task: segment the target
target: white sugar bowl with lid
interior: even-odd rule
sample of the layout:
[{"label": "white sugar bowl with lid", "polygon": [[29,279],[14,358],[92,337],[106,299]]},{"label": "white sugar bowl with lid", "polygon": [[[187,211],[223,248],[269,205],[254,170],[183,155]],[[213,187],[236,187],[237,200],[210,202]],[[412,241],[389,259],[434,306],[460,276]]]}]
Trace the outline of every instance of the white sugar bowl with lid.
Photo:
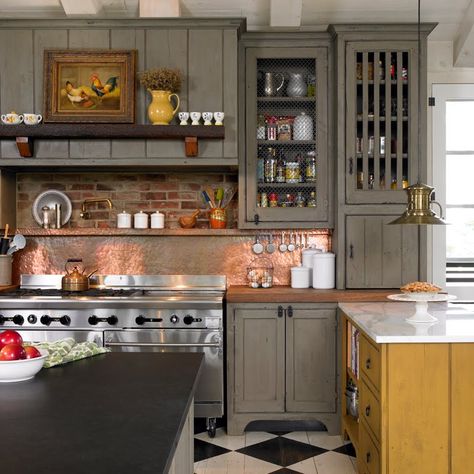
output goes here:
[{"label": "white sugar bowl with lid", "polygon": [[131,222],[131,214],[123,210],[123,211],[117,214],[117,228],[130,228],[132,227]]},{"label": "white sugar bowl with lid", "polygon": [[296,267],[291,267],[291,288],[310,288],[310,268],[302,266]]},{"label": "white sugar bowl with lid", "polygon": [[134,228],[139,229],[147,229],[148,227],[148,214],[142,210],[134,214]]},{"label": "white sugar bowl with lid", "polygon": [[151,228],[154,229],[160,229],[164,228],[164,218],[165,218],[164,214],[159,212],[159,211],[154,212],[156,213],[151,214]]},{"label": "white sugar bowl with lid", "polygon": [[313,288],[318,289],[331,289],[335,288],[335,254],[330,252],[322,252],[314,255],[313,258],[314,265],[313,270]]}]

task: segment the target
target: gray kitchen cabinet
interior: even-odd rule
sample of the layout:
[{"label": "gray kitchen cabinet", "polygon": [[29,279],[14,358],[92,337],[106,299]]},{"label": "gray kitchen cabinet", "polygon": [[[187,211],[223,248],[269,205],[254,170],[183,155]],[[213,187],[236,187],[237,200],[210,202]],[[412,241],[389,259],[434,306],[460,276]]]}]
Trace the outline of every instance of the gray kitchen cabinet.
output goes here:
[{"label": "gray kitchen cabinet", "polygon": [[403,226],[397,225],[387,225],[395,216],[391,215],[379,216],[374,215],[364,216],[355,215],[346,217],[346,288],[398,288],[407,282],[419,279],[419,231],[418,226],[407,225]]},{"label": "gray kitchen cabinet", "polygon": [[233,435],[242,434],[249,422],[259,420],[318,420],[325,424],[330,431],[338,430],[336,365],[336,348],[337,334],[336,306],[332,304],[309,305],[305,304],[258,304],[242,303],[228,306],[227,343],[227,375],[228,387],[227,432]]},{"label": "gray kitchen cabinet", "polygon": [[241,62],[243,66],[245,88],[242,92],[245,98],[245,110],[242,117],[245,134],[242,138],[242,153],[239,165],[240,175],[240,197],[239,228],[332,227],[332,200],[330,196],[332,169],[331,150],[329,137],[330,119],[330,87],[329,46],[327,40],[320,40],[319,44],[312,39],[300,44],[294,35],[286,41],[283,33],[278,38],[249,42],[244,39],[244,45]]}]

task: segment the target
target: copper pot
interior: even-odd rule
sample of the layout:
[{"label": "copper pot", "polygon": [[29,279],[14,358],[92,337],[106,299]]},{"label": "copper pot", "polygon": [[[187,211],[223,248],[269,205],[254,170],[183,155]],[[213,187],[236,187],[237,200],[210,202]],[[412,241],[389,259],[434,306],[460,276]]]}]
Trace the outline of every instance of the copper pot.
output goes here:
[{"label": "copper pot", "polygon": [[[68,259],[65,265],[66,275],[63,276],[62,281],[62,289],[66,291],[71,291],[76,292],[85,291],[89,289],[90,280],[89,279],[97,270],[97,269],[88,274],[85,274],[85,268],[82,266],[82,259]],[[81,265],[75,265],[71,268],[67,266],[73,263],[80,263]]]}]

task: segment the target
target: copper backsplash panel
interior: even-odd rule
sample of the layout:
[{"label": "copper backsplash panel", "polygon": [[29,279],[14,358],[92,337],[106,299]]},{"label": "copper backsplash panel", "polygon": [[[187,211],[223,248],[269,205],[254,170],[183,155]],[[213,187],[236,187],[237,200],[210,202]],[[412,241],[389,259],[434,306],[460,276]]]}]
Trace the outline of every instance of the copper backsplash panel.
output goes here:
[{"label": "copper backsplash panel", "polygon": [[[255,238],[251,236],[196,236],[190,237],[172,236],[160,237],[154,236],[106,237],[102,236],[56,237],[27,237],[27,248],[15,254],[14,265],[14,281],[18,283],[19,275],[23,273],[42,274],[52,274],[64,273],[64,263],[69,258],[82,258],[88,269],[98,269],[98,273],[105,274],[225,274],[228,279],[228,284],[237,285],[246,284],[246,268],[253,259],[258,257],[250,250]],[[301,262],[301,251],[281,253],[277,250],[274,254],[261,254],[271,260],[274,267],[274,284],[285,285],[290,284],[290,267],[297,265]],[[326,250],[330,249],[330,234],[318,234],[310,236],[310,243]]]}]

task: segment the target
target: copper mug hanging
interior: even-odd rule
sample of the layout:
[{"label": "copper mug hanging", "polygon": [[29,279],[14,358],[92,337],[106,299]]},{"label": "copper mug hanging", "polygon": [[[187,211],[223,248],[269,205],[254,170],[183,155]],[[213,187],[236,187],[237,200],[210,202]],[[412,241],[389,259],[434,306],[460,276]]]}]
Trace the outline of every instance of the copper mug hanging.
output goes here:
[{"label": "copper mug hanging", "polygon": [[[281,90],[284,84],[285,80],[283,74],[279,73],[266,72],[264,76],[264,95],[268,97],[276,96]],[[280,81],[278,85],[275,84],[278,79]]]}]

